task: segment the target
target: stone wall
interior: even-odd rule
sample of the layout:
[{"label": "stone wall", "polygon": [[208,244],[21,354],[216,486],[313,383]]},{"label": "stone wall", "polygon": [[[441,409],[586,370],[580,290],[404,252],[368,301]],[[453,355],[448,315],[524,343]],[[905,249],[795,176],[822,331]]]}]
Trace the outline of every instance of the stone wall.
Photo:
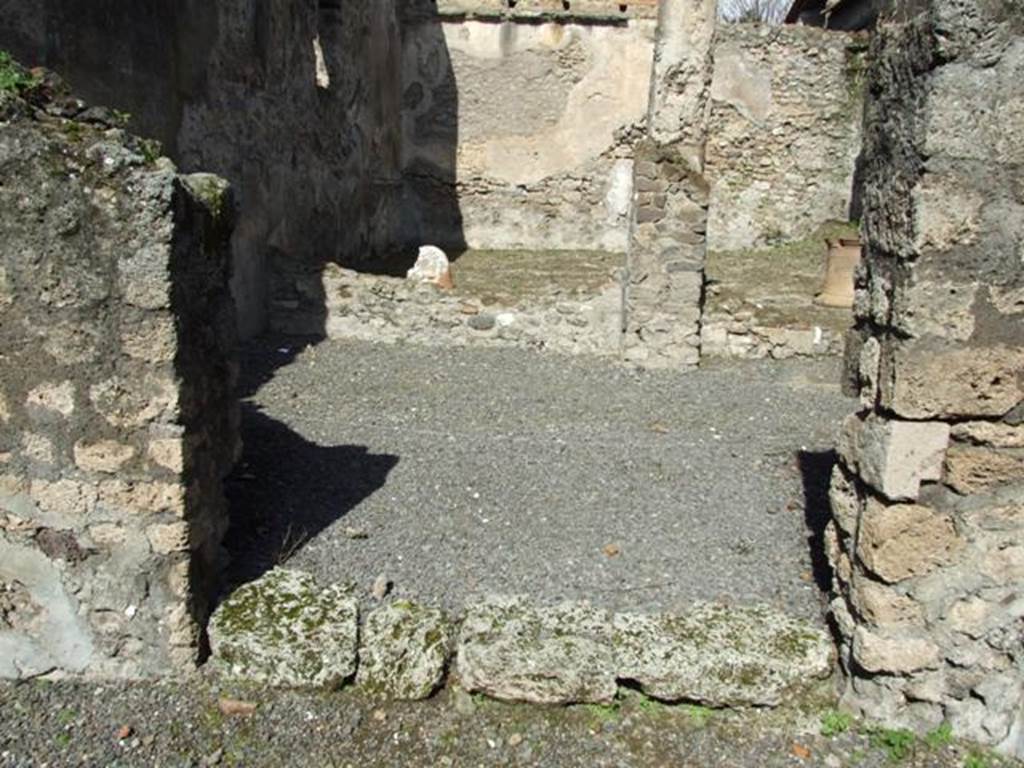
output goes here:
[{"label": "stone wall", "polygon": [[866,37],[861,34],[833,32],[810,27],[749,24],[722,24],[717,31],[706,161],[711,187],[708,239],[711,250],[733,250],[774,244],[806,237],[825,221],[851,219],[855,169],[861,143],[862,101]]},{"label": "stone wall", "polygon": [[704,162],[716,11],[714,0],[661,0],[649,109],[643,139],[637,143],[624,312],[623,358],[629,362],[651,367],[695,366],[700,356],[700,320],[703,297],[709,187]]},{"label": "stone wall", "polygon": [[842,642],[845,705],[876,719],[924,730],[948,720],[956,733],[1024,756],[1024,303],[1024,118],[1024,28],[1012,3],[930,0],[901,7],[906,23],[887,25],[873,45],[864,153],[867,162],[863,229],[867,242],[866,264],[857,287],[856,316],[864,342],[859,355],[861,410],[846,421],[831,492],[833,520],[828,535],[834,579],[833,611]]},{"label": "stone wall", "polygon": [[332,339],[356,339],[381,343],[410,343],[431,346],[511,346],[569,354],[587,354],[611,357],[618,356],[621,340],[621,285],[612,280],[588,290],[565,291],[556,286],[539,294],[522,299],[450,294],[431,284],[400,278],[362,274],[328,264],[322,276],[327,309],[326,336]]},{"label": "stone wall", "polygon": [[0,384],[0,677],[26,678],[47,673],[124,677],[167,675],[198,662],[226,517],[220,481],[233,460],[237,422],[233,393],[234,312],[228,287],[232,203],[225,181],[210,175],[179,176],[170,161],[155,156],[152,145],[124,134],[114,116],[62,95],[52,80],[34,93],[35,106],[0,91],[0,358],[4,375]]},{"label": "stone wall", "polygon": [[342,4],[328,0],[187,0],[171,3],[148,0],[126,4],[109,0],[0,0],[0,44],[28,65],[43,64],[63,74],[87,100],[132,113],[134,130],[163,141],[169,153],[185,171],[210,170],[232,181],[240,206],[233,242],[233,288],[243,335],[250,336],[266,327],[269,307],[274,301],[308,312],[312,326],[322,319],[321,297],[304,295],[295,285],[326,260],[362,262],[392,243],[388,207],[399,179],[399,33],[394,0],[358,0]]},{"label": "stone wall", "polygon": [[439,9],[412,4],[403,15],[402,70],[402,164],[406,183],[404,244],[436,243],[445,246],[499,249],[597,249],[625,251],[631,183],[633,126],[643,120],[647,105],[655,20],[619,11],[617,3],[590,3],[590,11],[574,3],[566,13],[560,3],[518,3],[510,10],[504,3],[441,3]]}]

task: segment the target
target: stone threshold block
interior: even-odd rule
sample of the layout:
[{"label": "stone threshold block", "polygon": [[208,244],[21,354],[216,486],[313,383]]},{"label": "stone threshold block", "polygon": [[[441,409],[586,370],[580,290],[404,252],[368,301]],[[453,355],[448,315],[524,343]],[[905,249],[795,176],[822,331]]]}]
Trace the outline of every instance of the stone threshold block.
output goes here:
[{"label": "stone threshold block", "polygon": [[619,682],[630,681],[651,697],[668,702],[693,701],[716,707],[771,706],[781,704],[785,693],[831,675],[834,652],[828,635],[822,630],[768,608],[699,604],[683,615],[608,614],[583,603],[567,603],[552,607],[534,607],[522,598],[488,598],[470,609],[459,639],[456,666],[457,681],[463,688],[504,700],[543,703],[608,703],[615,697]]},{"label": "stone threshold block", "polygon": [[566,603],[548,608],[535,607],[522,597],[486,597],[468,610],[459,636],[455,675],[461,687],[470,692],[482,693],[497,699],[545,704],[611,703],[617,691],[610,615],[585,603]]},{"label": "stone threshold block", "polygon": [[632,684],[651,697],[668,702],[695,701],[716,707],[773,706],[833,672],[834,650],[826,631],[768,608],[699,604],[683,615],[612,614],[580,601],[544,607],[520,596],[484,596],[468,607],[458,629],[440,610],[401,599],[370,611],[360,629],[357,600],[345,586],[319,587],[308,574],[279,568],[238,589],[216,610],[209,630],[215,671],[227,677],[282,687],[335,687],[352,680],[371,695],[404,700],[425,699],[450,680],[464,690],[507,701],[543,704],[611,703],[624,683]]}]

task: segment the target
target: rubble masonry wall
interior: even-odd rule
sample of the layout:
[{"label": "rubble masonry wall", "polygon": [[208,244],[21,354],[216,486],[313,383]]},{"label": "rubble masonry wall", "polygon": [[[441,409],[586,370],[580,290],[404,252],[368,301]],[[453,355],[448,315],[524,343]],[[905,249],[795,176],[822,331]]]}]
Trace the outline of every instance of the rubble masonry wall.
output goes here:
[{"label": "rubble masonry wall", "polygon": [[846,421],[831,490],[833,520],[827,534],[834,572],[833,613],[841,639],[841,657],[846,675],[843,703],[871,717],[924,731],[948,720],[958,734],[1024,755],[1024,194],[1024,29],[1010,3],[931,1],[902,6],[903,23],[886,24],[873,44],[865,138],[865,211],[866,263],[859,277],[855,312],[864,343],[859,355],[861,410]]},{"label": "rubble masonry wall", "polygon": [[719,25],[716,35],[705,170],[711,184],[707,245],[713,251],[730,251],[778,244],[807,237],[823,223],[860,218],[854,187],[860,148],[867,34],[826,31],[819,28],[738,23]]},{"label": "rubble masonry wall", "polygon": [[27,678],[47,673],[126,678],[164,676],[194,666],[203,654],[203,633],[220,558],[220,543],[227,519],[220,481],[234,459],[238,413],[233,394],[235,321],[228,285],[232,201],[226,182],[212,175],[179,176],[170,161],[151,155],[152,146],[136,140],[71,98],[36,109],[5,92],[0,95],[0,384],[0,677]]}]

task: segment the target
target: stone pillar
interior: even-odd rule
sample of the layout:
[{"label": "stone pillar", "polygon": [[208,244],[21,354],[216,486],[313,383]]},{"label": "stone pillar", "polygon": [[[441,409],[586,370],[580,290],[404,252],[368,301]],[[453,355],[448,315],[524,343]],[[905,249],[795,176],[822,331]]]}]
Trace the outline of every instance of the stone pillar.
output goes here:
[{"label": "stone pillar", "polygon": [[235,319],[228,286],[232,204],[226,181],[207,175],[179,176],[168,159],[153,157],[153,147],[102,121],[103,109],[85,123],[67,117],[81,110],[71,98],[47,102],[40,91],[31,106],[8,93],[0,93],[0,515],[0,677],[24,678],[47,674],[127,678],[174,675],[198,662],[227,519],[221,481],[234,459],[238,421],[233,392]]},{"label": "stone pillar", "polygon": [[922,731],[948,721],[957,734],[1024,756],[1024,185],[1024,34],[1011,4],[950,0],[905,2],[873,43],[865,132],[865,265],[859,277],[855,313],[864,343],[859,356],[860,411],[845,422],[831,490],[832,516],[826,537],[834,573],[832,610],[841,640],[844,705],[869,717]]},{"label": "stone pillar", "polygon": [[712,46],[716,14],[715,0],[661,0],[646,135],[636,148],[634,171],[634,190],[628,251],[623,350],[624,360],[652,367],[694,365],[699,361],[700,325],[709,187],[703,175],[708,103],[712,71]]}]

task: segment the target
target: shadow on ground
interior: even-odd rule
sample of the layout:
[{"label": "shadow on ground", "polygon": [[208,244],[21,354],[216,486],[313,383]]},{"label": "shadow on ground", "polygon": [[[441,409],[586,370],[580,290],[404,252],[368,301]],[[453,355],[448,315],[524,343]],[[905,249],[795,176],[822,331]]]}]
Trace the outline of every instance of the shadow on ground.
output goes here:
[{"label": "shadow on ground", "polygon": [[801,450],[798,454],[798,465],[802,478],[804,498],[805,522],[809,532],[808,543],[810,550],[813,577],[817,586],[827,595],[831,589],[831,568],[827,558],[825,542],[825,529],[831,517],[829,498],[829,487],[832,471],[837,461],[837,456],[834,450],[814,452]]},{"label": "shadow on ground", "polygon": [[242,434],[245,446],[242,459],[225,484],[230,512],[230,528],[224,542],[231,557],[225,579],[225,590],[229,591],[284,563],[326,528],[341,519],[364,499],[383,486],[390,471],[400,461],[396,455],[370,453],[366,447],[355,445],[322,446],[308,441],[283,424],[267,416],[251,403],[242,403]]},{"label": "shadow on ground", "polygon": [[317,339],[280,338],[252,343],[242,350],[243,374],[239,395],[242,399],[241,434],[244,446],[242,457],[225,483],[231,525],[223,542],[230,557],[222,585],[222,595],[284,563],[326,529],[383,486],[400,457],[388,454],[374,454],[362,445],[320,445],[310,441],[247,400],[272,378],[279,367],[292,363],[298,354]]}]

